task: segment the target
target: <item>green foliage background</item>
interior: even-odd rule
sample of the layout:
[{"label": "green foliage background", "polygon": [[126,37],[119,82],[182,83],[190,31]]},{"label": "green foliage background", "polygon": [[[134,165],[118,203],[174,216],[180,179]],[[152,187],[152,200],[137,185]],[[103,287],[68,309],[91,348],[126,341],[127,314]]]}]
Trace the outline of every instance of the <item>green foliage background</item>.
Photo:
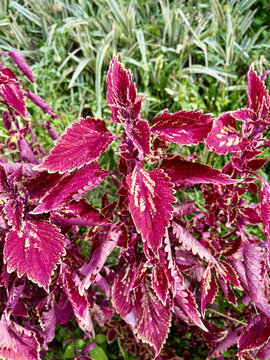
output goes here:
[{"label": "green foliage background", "polygon": [[[208,0],[76,0],[1,0],[0,5],[0,47],[2,51],[16,49],[22,52],[31,66],[35,76],[36,86],[27,83],[24,85],[44,98],[61,117],[55,121],[29,102],[29,108],[41,143],[47,150],[53,146],[53,142],[38,122],[51,120],[59,134],[73,121],[87,115],[104,118],[109,129],[117,134],[121,129],[110,122],[110,111],[106,104],[106,75],[109,63],[114,54],[120,54],[120,61],[132,71],[139,93],[146,95],[143,104],[143,117],[150,121],[166,107],[171,112],[182,110],[200,109],[217,115],[224,111],[246,106],[246,75],[252,61],[259,74],[270,68],[270,33],[268,24],[270,23],[270,6],[268,0]],[[97,360],[131,358],[116,344],[107,347],[103,334],[99,334],[95,340],[99,347],[90,355]],[[183,340],[175,327],[168,341],[169,347],[176,350],[180,357],[185,349],[189,351],[192,359],[206,359],[205,350],[190,349],[191,339],[187,335]],[[56,338],[60,352],[51,354],[53,359],[65,359],[74,357],[73,342],[64,345],[64,341],[71,336],[59,328]],[[217,167],[221,167],[224,159],[207,154],[204,147],[176,149],[186,155],[197,150],[202,162]],[[101,158],[101,166],[112,170],[116,164],[113,147]],[[78,329],[75,334],[77,349],[87,345]],[[91,201],[98,207],[100,197],[98,192],[93,194]],[[0,124],[0,137],[4,139],[7,134]],[[3,56],[3,63],[8,66],[10,60]],[[267,178],[269,167],[265,171],[262,175]],[[228,352],[227,357],[234,356]]]}]

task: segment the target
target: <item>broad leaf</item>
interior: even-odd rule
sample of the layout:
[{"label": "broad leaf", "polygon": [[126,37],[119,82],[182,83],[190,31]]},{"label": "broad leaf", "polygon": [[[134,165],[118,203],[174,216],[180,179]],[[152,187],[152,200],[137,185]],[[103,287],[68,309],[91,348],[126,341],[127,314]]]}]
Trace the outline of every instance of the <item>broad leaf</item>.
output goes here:
[{"label": "broad leaf", "polygon": [[127,184],[128,193],[129,209],[138,232],[141,233],[143,240],[155,253],[160,246],[162,237],[165,233],[166,228],[169,224],[169,220],[171,217],[170,211],[174,210],[171,204],[175,199],[172,195],[174,192],[172,185],[169,181],[168,176],[159,169],[151,171],[147,171],[138,165],[133,170],[132,174],[128,175],[126,180]]},{"label": "broad leaf", "polygon": [[154,347],[156,356],[159,354],[164,343],[165,343],[171,322],[171,312],[169,306],[164,306],[161,302],[157,297],[152,289],[147,285],[143,294],[143,297],[138,308],[138,314],[139,320],[135,330],[138,338],[145,342]]},{"label": "broad leaf", "polygon": [[83,199],[78,202],[72,200],[69,204],[62,208],[53,212],[51,215],[51,219],[56,225],[65,226],[71,225],[86,226],[93,226],[104,225],[108,223],[107,219],[96,209],[92,206],[84,199]]},{"label": "broad leaf", "polygon": [[105,151],[110,143],[113,141],[113,136],[107,129],[104,121],[88,117],[85,119],[81,119],[79,123],[73,123],[70,129],[69,127],[66,133],[55,142],[55,147],[51,150],[51,154],[44,159],[42,164],[38,165],[36,169],[48,170],[50,172],[57,172],[62,173],[76,169],[97,159],[101,153]]},{"label": "broad leaf", "polygon": [[58,182],[56,186],[49,190],[47,194],[43,197],[42,202],[32,213],[35,214],[46,212],[55,209],[59,208],[67,204],[72,199],[78,200],[80,196],[81,196],[93,189],[101,183],[110,173],[110,172],[100,168],[97,162],[92,162],[92,163],[82,168],[70,175],[63,178]]},{"label": "broad leaf", "polygon": [[43,287],[47,292],[50,284],[50,278],[57,264],[61,262],[61,258],[65,253],[63,237],[60,233],[59,229],[48,222],[44,221],[40,222],[34,221],[25,222],[21,231],[11,230],[7,235],[4,250],[4,261],[7,265],[7,271],[10,273],[16,270],[19,277],[23,276],[26,272],[27,277],[35,283],[42,287]]},{"label": "broad leaf", "polygon": [[244,351],[256,349],[260,347],[266,343],[270,338],[270,319],[264,316],[265,315],[260,315],[258,316],[257,316],[250,322],[241,335],[239,339],[239,349],[242,353]]},{"label": "broad leaf", "polygon": [[8,318],[4,312],[0,321],[0,357],[4,359],[13,360],[41,360],[39,353],[40,347],[35,332],[25,328],[16,323]]},{"label": "broad leaf", "polygon": [[213,357],[217,357],[221,355],[225,352],[232,346],[236,344],[239,338],[237,331],[232,331],[226,336],[222,338],[214,344],[214,348],[212,352],[208,355],[207,360],[209,360],[213,358]]},{"label": "broad leaf", "polygon": [[243,150],[247,147],[248,143],[248,139],[243,139],[239,133],[236,127],[236,122],[234,117],[229,112],[221,115],[221,116],[214,120],[213,127],[206,140],[206,144],[209,151],[213,151],[219,154],[226,154],[230,152],[238,152]]},{"label": "broad leaf", "polygon": [[174,114],[170,114],[166,109],[161,115],[153,119],[151,127],[151,133],[159,138],[169,142],[176,143],[180,145],[186,145],[197,144],[201,142],[206,138],[212,127],[212,123],[211,114],[203,114],[202,111],[194,112],[196,111],[187,111],[183,110],[178,112]]},{"label": "broad leaf", "polygon": [[170,159],[166,159],[162,161],[161,167],[169,176],[172,182],[177,186],[185,187],[188,186],[192,186],[196,184],[212,183],[215,184],[231,184],[237,182],[228,176],[222,173],[218,170],[206,165],[186,160],[183,160],[181,157],[177,156]]},{"label": "broad leaf", "polygon": [[265,296],[267,285],[265,274],[266,269],[265,268],[265,256],[264,249],[255,244],[244,241],[243,244],[243,257],[245,269],[249,290],[249,295],[256,305],[257,300],[260,301],[260,298]]},{"label": "broad leaf", "polygon": [[56,173],[51,174],[46,171],[40,171],[42,172],[38,172],[36,176],[32,178],[29,178],[24,181],[23,186],[26,188],[31,199],[35,199],[39,200],[41,198],[48,192],[57,185],[63,176],[62,174]]}]

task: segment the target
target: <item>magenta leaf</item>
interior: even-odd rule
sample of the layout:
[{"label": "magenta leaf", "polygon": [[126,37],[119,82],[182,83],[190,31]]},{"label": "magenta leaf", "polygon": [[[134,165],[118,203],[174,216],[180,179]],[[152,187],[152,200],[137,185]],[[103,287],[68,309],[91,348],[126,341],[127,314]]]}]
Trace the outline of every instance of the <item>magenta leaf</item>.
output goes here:
[{"label": "magenta leaf", "polygon": [[80,294],[83,294],[85,288],[87,290],[90,286],[95,280],[100,271],[108,257],[116,246],[120,236],[121,236],[121,228],[115,227],[104,226],[103,228],[97,235],[93,242],[90,253],[90,258],[89,263],[87,267],[87,274],[80,284],[79,289]]},{"label": "magenta leaf", "polygon": [[13,60],[17,65],[19,69],[23,72],[32,83],[34,83],[34,77],[31,69],[25,60],[22,54],[14,50],[13,50],[8,53],[8,54]]},{"label": "magenta leaf", "polygon": [[158,265],[153,267],[152,274],[152,285],[155,292],[159,299],[165,307],[166,303],[167,295],[169,287],[169,285],[167,277],[166,272],[163,267],[163,266]]},{"label": "magenta leaf", "polygon": [[9,319],[4,312],[0,321],[0,357],[4,359],[13,360],[41,360],[39,353],[40,347],[35,332],[25,328],[21,326],[13,321]]},{"label": "magenta leaf", "polygon": [[55,211],[51,215],[51,219],[56,225],[65,226],[71,225],[86,226],[95,226],[104,225],[108,223],[107,219],[96,209],[92,206],[84,199],[83,199],[78,202],[72,201],[67,205],[60,209]]},{"label": "magenta leaf", "polygon": [[55,147],[51,150],[51,154],[44,159],[42,164],[38,165],[36,169],[47,170],[50,172],[56,172],[63,173],[67,171],[71,171],[82,166],[82,165],[90,163],[98,158],[100,154],[106,150],[108,146],[113,140],[113,136],[107,129],[104,121],[88,117],[85,119],[81,119],[79,123],[73,123],[70,129],[69,127],[66,133],[56,140]]},{"label": "magenta leaf", "polygon": [[136,327],[134,331],[137,335],[138,338],[145,342],[154,347],[155,353],[156,357],[160,352],[164,343],[165,343],[170,326],[171,322],[171,312],[169,307],[163,305],[154,292],[149,286],[146,286],[141,303],[138,314],[139,316],[139,320]]},{"label": "magenta leaf", "polygon": [[4,261],[7,265],[7,271],[10,273],[16,270],[19,277],[21,277],[26,273],[27,277],[34,282],[48,291],[51,276],[57,264],[61,262],[61,258],[65,253],[63,237],[58,228],[57,228],[48,222],[29,221],[23,224],[23,228],[18,232],[15,230],[10,231],[7,235],[4,250]]},{"label": "magenta leaf", "polygon": [[228,283],[230,282],[225,282],[221,276],[218,277],[219,284],[228,302],[236,306],[237,306],[237,300],[230,284]]},{"label": "magenta leaf", "polygon": [[222,339],[218,341],[214,344],[214,348],[212,352],[208,355],[207,360],[209,360],[214,357],[217,357],[221,355],[225,352],[232,346],[236,344],[239,338],[237,331],[233,331],[228,333],[227,336],[220,338]]},{"label": "magenta leaf", "polygon": [[168,176],[159,169],[151,171],[147,171],[138,165],[137,165],[131,174],[127,176],[126,183],[127,181],[129,208],[137,230],[142,236],[144,242],[155,252],[160,247],[162,238],[169,223],[171,216],[170,211],[174,210],[171,204],[175,199],[172,195],[174,192],[173,187],[169,180]]},{"label": "magenta leaf", "polygon": [[219,154],[226,154],[230,152],[236,152],[244,150],[248,144],[248,140],[242,138],[238,131],[236,127],[236,123],[235,119],[229,111],[228,113],[221,114],[221,116],[214,120],[213,127],[206,140],[206,144],[209,151],[213,151]]},{"label": "magenta leaf", "polygon": [[24,206],[22,202],[15,199],[11,199],[9,200],[8,200],[3,210],[6,216],[8,223],[14,230],[19,231],[21,230],[23,219],[23,214]]},{"label": "magenta leaf", "polygon": [[85,166],[72,174],[61,179],[55,187],[48,191],[46,195],[42,198],[41,203],[32,213],[35,214],[46,212],[59,208],[67,204],[72,199],[78,200],[81,196],[93,189],[101,183],[110,173],[110,172],[100,168],[97,162],[93,162],[86,166]]},{"label": "magenta leaf", "polygon": [[28,163],[37,164],[37,161],[33,152],[30,146],[24,138],[22,138],[18,140],[18,147],[22,160],[23,160]]},{"label": "magenta leaf", "polygon": [[246,108],[242,109],[239,109],[235,111],[231,112],[231,115],[237,120],[244,121],[242,122],[247,123],[252,122],[257,120],[257,116],[255,112],[252,109]]},{"label": "magenta leaf", "polygon": [[24,90],[24,94],[34,103],[39,107],[45,112],[49,114],[56,119],[58,118],[57,114],[56,114],[45,100],[31,91],[29,90]]},{"label": "magenta leaf", "polygon": [[133,329],[136,327],[138,320],[138,312],[136,308],[135,300],[136,294],[136,290],[130,290],[131,281],[134,273],[134,268],[130,265],[122,270],[114,282],[112,290],[112,304],[115,309],[124,320],[130,325],[131,329]]},{"label": "magenta leaf", "polygon": [[0,199],[11,199],[14,197],[13,190],[10,186],[7,179],[7,175],[5,170],[1,163],[0,165]]},{"label": "magenta leaf", "polygon": [[179,144],[180,145],[186,145],[197,144],[201,142],[206,138],[212,127],[212,123],[211,114],[203,114],[202,111],[194,112],[196,111],[187,111],[183,110],[178,112],[174,114],[170,114],[166,109],[161,115],[153,119],[151,127],[151,134],[166,141]]},{"label": "magenta leaf", "polygon": [[131,73],[123,68],[122,64],[119,63],[117,57],[114,57],[110,64],[110,66],[107,77],[107,101],[111,110],[112,114],[112,122],[124,122],[137,119],[139,116],[141,108],[141,103],[142,99],[137,97],[135,84],[132,81],[132,77]]},{"label": "magenta leaf", "polygon": [[0,69],[0,83],[1,85],[0,90],[0,94],[5,102],[19,113],[23,117],[28,120],[29,116],[26,110],[26,106],[24,98],[23,90],[20,85],[16,76],[11,70],[7,69]]},{"label": "magenta leaf", "polygon": [[161,167],[170,177],[172,182],[177,186],[185,187],[190,186],[197,184],[211,183],[216,184],[231,184],[237,182],[229,177],[218,170],[206,165],[185,160],[178,156],[168,159],[162,161]]},{"label": "magenta leaf", "polygon": [[78,288],[79,278],[74,275],[72,269],[67,265],[63,263],[60,268],[60,274],[58,280],[59,285],[61,286],[70,302],[74,312],[76,318],[81,329],[90,336],[93,335],[94,337],[94,330],[93,325],[90,314],[90,306],[88,302],[86,293],[80,295]]},{"label": "magenta leaf", "polygon": [[214,276],[212,272],[211,266],[208,266],[204,273],[201,283],[201,311],[203,315],[204,316],[206,304],[209,303],[213,303],[214,299],[218,292],[218,285]]},{"label": "magenta leaf", "polygon": [[265,89],[264,82],[260,80],[260,79],[254,71],[252,65],[251,67],[248,74],[248,107],[252,109],[256,113],[260,110],[262,110],[261,107],[263,103],[264,98],[267,102],[269,107],[269,98],[268,91]]},{"label": "magenta leaf", "polygon": [[191,250],[194,255],[198,255],[201,258],[212,264],[216,264],[217,262],[216,260],[208,250],[192,235],[187,231],[180,225],[175,222],[172,223],[173,232],[178,240],[186,250]]},{"label": "magenta leaf", "polygon": [[173,216],[177,218],[180,218],[184,216],[193,214],[194,213],[198,210],[195,204],[195,201],[191,201],[193,202],[186,202],[182,204],[178,204],[174,205]]},{"label": "magenta leaf", "polygon": [[269,253],[270,251],[270,186],[266,181],[262,179],[261,198],[261,217],[267,242],[268,250],[268,256],[270,260],[270,257]]},{"label": "magenta leaf", "polygon": [[31,199],[37,199],[37,200],[41,198],[48,192],[57,185],[63,176],[62,174],[56,173],[51,174],[46,171],[40,171],[42,172],[38,172],[36,176],[32,178],[28,178],[24,181],[23,186],[26,188]]},{"label": "magenta leaf", "polygon": [[150,143],[150,129],[147,120],[143,120],[139,119],[141,120],[136,120],[130,125],[126,125],[125,128],[127,134],[139,151],[149,155],[151,154]]},{"label": "magenta leaf", "polygon": [[249,290],[249,295],[255,304],[260,301],[260,299],[265,297],[267,286],[267,282],[265,276],[266,269],[265,268],[265,258],[264,249],[255,244],[244,241],[243,244],[243,256],[244,264]]},{"label": "magenta leaf", "polygon": [[181,279],[177,278],[176,285],[175,306],[176,306],[180,307],[190,320],[191,320],[198,326],[207,332],[208,331],[207,329],[202,322],[200,318],[200,313],[198,312],[198,308],[195,300],[191,292],[189,291],[184,283]]},{"label": "magenta leaf", "polygon": [[259,360],[263,360],[268,359],[270,358],[270,339],[259,351],[256,355],[256,356]]},{"label": "magenta leaf", "polygon": [[257,316],[250,322],[241,335],[239,339],[239,349],[242,353],[244,351],[256,349],[267,343],[267,342],[270,338],[270,319],[267,317],[262,315],[258,315],[260,316]]}]

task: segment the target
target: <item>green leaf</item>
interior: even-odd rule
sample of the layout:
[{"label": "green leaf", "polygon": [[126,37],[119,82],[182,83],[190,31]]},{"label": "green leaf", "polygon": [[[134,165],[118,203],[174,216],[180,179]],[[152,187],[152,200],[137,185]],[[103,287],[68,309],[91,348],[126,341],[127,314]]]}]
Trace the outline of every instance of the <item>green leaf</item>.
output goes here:
[{"label": "green leaf", "polygon": [[108,358],[103,349],[99,346],[98,346],[94,348],[90,351],[90,356],[95,360],[108,360]]},{"label": "green leaf", "polygon": [[62,358],[65,359],[73,359],[74,357],[74,346],[73,342],[70,342],[67,346],[67,347],[64,353]]},{"label": "green leaf", "polygon": [[103,334],[97,334],[94,340],[95,343],[99,345],[103,344],[105,341],[106,343],[107,337]]}]

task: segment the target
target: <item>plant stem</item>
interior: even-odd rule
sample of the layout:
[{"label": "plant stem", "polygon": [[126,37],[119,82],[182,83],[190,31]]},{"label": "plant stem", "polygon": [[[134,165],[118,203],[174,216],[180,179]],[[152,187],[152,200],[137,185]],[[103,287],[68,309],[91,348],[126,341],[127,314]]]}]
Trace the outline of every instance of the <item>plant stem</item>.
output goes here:
[{"label": "plant stem", "polygon": [[225,314],[223,314],[218,311],[211,308],[207,310],[210,311],[216,314],[231,320],[238,323],[246,326],[247,324],[239,320],[229,316]]}]

